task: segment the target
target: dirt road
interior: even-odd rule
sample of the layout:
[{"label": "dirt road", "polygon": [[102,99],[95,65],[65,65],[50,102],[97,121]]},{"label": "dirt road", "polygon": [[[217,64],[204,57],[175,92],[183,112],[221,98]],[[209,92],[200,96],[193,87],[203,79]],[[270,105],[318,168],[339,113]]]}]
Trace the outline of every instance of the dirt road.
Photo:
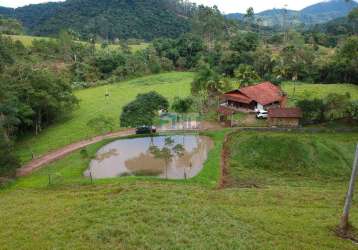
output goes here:
[{"label": "dirt road", "polygon": [[119,137],[123,137],[135,134],[135,129],[131,129],[107,134],[101,136],[97,136],[90,139],[80,141],[66,146],[57,150],[53,151],[33,160],[25,165],[18,169],[17,174],[18,177],[25,176],[29,174],[35,170],[40,168],[69,154],[79,149],[81,149],[87,146],[101,141],[105,139],[115,138]]}]

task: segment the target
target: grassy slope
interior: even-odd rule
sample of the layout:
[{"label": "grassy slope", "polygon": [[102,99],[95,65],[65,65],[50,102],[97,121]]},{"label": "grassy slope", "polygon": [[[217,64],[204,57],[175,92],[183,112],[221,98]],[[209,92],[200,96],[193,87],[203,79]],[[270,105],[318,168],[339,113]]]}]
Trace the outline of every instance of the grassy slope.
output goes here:
[{"label": "grassy slope", "polygon": [[[220,147],[224,132],[210,132],[216,144],[202,173],[195,179],[187,182],[181,181],[163,181],[150,178],[124,178],[96,181],[94,185],[81,185],[89,182],[78,175],[87,167],[88,160],[82,159],[78,152],[59,161],[27,178],[21,179],[12,187],[0,194],[0,245],[4,248],[24,248],[29,249],[58,248],[93,249],[97,248],[144,249],[256,249],[354,249],[354,245],[349,241],[342,240],[336,237],[332,230],[339,220],[348,178],[345,170],[340,171],[340,165],[328,164],[324,161],[316,161],[324,170],[328,167],[336,173],[339,178],[328,175],[324,172],[305,171],[300,175],[283,171],[285,159],[279,163],[280,171],[274,171],[275,165],[271,169],[251,168],[247,165],[234,176],[258,175],[264,179],[263,188],[251,189],[233,187],[229,189],[219,190],[214,189],[213,180],[218,178]],[[327,154],[327,148],[335,147],[349,162],[352,158],[352,153],[358,134],[320,134],[312,136],[303,134],[302,142],[315,141],[322,154]],[[236,143],[258,134],[247,133],[234,136],[233,154],[233,163],[245,159]],[[46,177],[48,172],[61,173],[62,179],[57,179],[59,184],[48,188]],[[295,139],[302,137],[295,134],[265,133],[261,136]],[[351,219],[354,225],[358,225],[358,205],[353,205]],[[290,150],[286,148],[280,152],[283,159],[290,157]],[[277,140],[272,140],[271,147],[276,148],[286,144]],[[102,143],[90,147],[89,151],[92,155]],[[334,163],[341,163],[338,158]],[[259,150],[253,152],[266,153]]]},{"label": "grassy slope", "polygon": [[296,84],[295,96],[293,96],[294,90],[294,84],[291,82],[285,82],[282,86],[284,91],[288,94],[289,98],[289,102],[292,106],[297,100],[308,98],[310,99],[315,98],[322,98],[326,97],[326,96],[331,93],[344,94],[348,91],[351,95],[352,99],[358,100],[358,86],[351,84],[316,84],[302,83],[300,82]]},{"label": "grassy slope", "polygon": [[[12,35],[10,36],[13,40],[22,42],[26,48],[27,47],[33,46],[32,45],[33,40],[38,39],[42,39],[47,40],[52,39],[54,38],[44,37],[40,37],[21,35]],[[148,43],[139,43],[141,44],[129,45],[129,47],[133,53],[134,52],[144,49],[148,47]],[[119,45],[109,45],[108,48],[110,50],[114,50],[119,49],[122,47]],[[101,49],[101,44],[96,44],[96,48],[99,49]]]},{"label": "grassy slope", "polygon": [[347,176],[350,176],[355,148],[358,137],[358,133],[317,133],[319,134],[301,133],[246,132],[244,133],[238,133],[233,137],[231,147],[231,163],[230,174],[233,181],[238,184],[241,182],[256,182],[264,184],[271,183],[271,179],[277,181],[285,182],[290,179],[315,180],[323,182],[340,181],[347,180]]},{"label": "grassy slope", "polygon": [[[176,96],[188,96],[190,93],[190,84],[193,78],[193,73],[185,73],[175,72],[149,76],[115,84],[77,91],[76,95],[80,100],[80,104],[78,109],[74,111],[70,118],[62,122],[48,128],[40,135],[36,137],[32,137],[25,138],[17,144],[17,151],[23,161],[28,161],[31,156],[31,150],[37,155],[45,153],[49,151],[90,136],[94,136],[94,132],[86,125],[89,120],[101,114],[114,118],[117,123],[117,128],[119,128],[119,116],[123,106],[135,98],[138,93],[142,93],[154,90],[165,96],[171,100]],[[110,98],[106,102],[105,95],[107,89],[110,94]]]},{"label": "grassy slope", "polygon": [[[209,189],[200,186],[160,182],[133,181],[114,185],[83,186],[42,189],[44,190],[28,189],[24,190],[18,189],[1,194],[0,212],[0,244],[5,249],[176,249],[356,249],[351,242],[336,238],[331,229],[338,221],[344,191],[342,187],[327,186],[323,189],[315,187],[310,188],[272,187],[261,189],[230,189],[225,191]],[[358,221],[357,206],[352,207],[352,221]]]}]

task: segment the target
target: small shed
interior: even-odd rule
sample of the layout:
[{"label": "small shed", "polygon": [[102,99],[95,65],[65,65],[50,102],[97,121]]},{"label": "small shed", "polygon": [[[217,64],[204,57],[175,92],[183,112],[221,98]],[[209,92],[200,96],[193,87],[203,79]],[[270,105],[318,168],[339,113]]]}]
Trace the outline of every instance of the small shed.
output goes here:
[{"label": "small shed", "polygon": [[268,120],[269,126],[286,127],[298,127],[300,124],[300,120],[302,117],[302,113],[301,109],[297,108],[272,108],[268,110]]},{"label": "small shed", "polygon": [[224,122],[226,125],[231,127],[233,124],[233,116],[235,113],[235,111],[231,109],[224,106],[220,106],[218,109],[219,119],[220,122]]}]

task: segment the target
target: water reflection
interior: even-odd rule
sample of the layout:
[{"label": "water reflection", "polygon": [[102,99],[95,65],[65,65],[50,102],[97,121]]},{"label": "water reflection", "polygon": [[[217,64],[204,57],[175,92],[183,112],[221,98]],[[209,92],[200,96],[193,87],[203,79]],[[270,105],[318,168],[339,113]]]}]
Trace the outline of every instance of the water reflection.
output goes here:
[{"label": "water reflection", "polygon": [[[178,179],[190,178],[196,175],[200,172],[207,157],[209,150],[213,147],[213,143],[211,139],[207,137],[191,135],[177,135],[175,136],[170,136],[172,143],[168,146],[168,136],[164,136],[129,139],[115,141],[105,146],[98,151],[96,159],[92,160],[89,169],[84,173],[87,177],[91,171],[93,179],[106,178],[129,175],[152,176],[157,176],[161,178]],[[167,157],[170,153],[170,160],[166,157],[157,157],[153,151],[155,147],[158,153],[163,151]]]},{"label": "water reflection", "polygon": [[112,149],[107,152],[104,152],[96,155],[96,160],[100,162],[104,160],[114,156],[118,156],[120,154],[117,151],[117,149]]}]

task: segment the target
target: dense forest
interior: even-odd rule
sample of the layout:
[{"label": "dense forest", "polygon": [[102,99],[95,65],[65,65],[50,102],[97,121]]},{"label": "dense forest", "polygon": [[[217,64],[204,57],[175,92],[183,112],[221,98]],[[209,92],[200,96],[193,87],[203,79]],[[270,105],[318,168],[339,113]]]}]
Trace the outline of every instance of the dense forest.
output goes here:
[{"label": "dense forest", "polygon": [[[78,101],[72,92],[76,89],[86,88],[103,84],[108,84],[131,78],[168,71],[196,71],[197,75],[192,85],[192,94],[198,96],[197,100],[202,100],[203,107],[209,105],[208,101],[227,89],[230,82],[234,81],[243,86],[266,80],[279,84],[283,81],[303,81],[325,83],[349,83],[358,84],[358,63],[357,8],[352,11],[342,24],[339,20],[305,30],[288,27],[284,30],[264,29],[253,16],[253,10],[249,9],[243,21],[228,20],[216,7],[197,6],[180,3],[179,8],[186,15],[185,20],[186,26],[175,34],[168,32],[160,33],[164,30],[158,27],[158,33],[147,33],[146,38],[154,38],[148,47],[135,52],[131,51],[127,40],[121,40],[118,47],[111,48],[107,42],[98,46],[95,39],[85,42],[78,41],[78,34],[71,29],[63,29],[52,39],[35,39],[30,47],[25,47],[21,42],[13,40],[9,35],[20,34],[25,30],[17,20],[6,18],[0,18],[0,118],[0,160],[0,175],[5,172],[13,175],[17,160],[11,152],[12,143],[18,138],[29,133],[38,134],[46,127],[71,115],[71,110],[76,108]],[[175,25],[171,15],[165,17],[154,12],[152,18],[163,24]],[[111,32],[122,27],[114,25],[101,25],[98,31],[112,27],[106,34],[118,34]],[[98,2],[90,6],[95,12],[104,6]],[[83,27],[84,33],[88,31],[81,21],[77,19],[78,28]],[[141,27],[144,33],[154,31],[146,26]],[[137,19],[138,23],[145,21],[149,25],[156,24],[144,19]],[[169,1],[170,8],[174,8],[177,1]],[[138,4],[149,4],[149,1],[134,1]],[[73,0],[66,4],[75,4],[83,1]],[[41,5],[42,6],[63,6],[57,4]],[[341,33],[339,26],[347,30]],[[134,25],[137,21],[126,20]],[[140,7],[131,8],[127,8],[138,11]],[[185,11],[182,6],[189,6]],[[333,26],[338,30],[327,28]],[[180,19],[185,17],[174,15]]]},{"label": "dense forest", "polygon": [[57,34],[63,29],[70,29],[76,34],[83,39],[87,39],[97,36],[102,38],[111,40],[132,38],[150,40],[156,37],[164,36],[167,37],[176,37],[185,32],[189,31],[189,24],[188,19],[196,6],[182,1],[172,0],[146,0],[136,1],[114,0],[67,0],[66,2],[48,3],[27,6],[13,10],[4,8],[0,10],[0,15],[18,19],[24,26],[29,33],[35,35],[48,35],[52,36]]}]

